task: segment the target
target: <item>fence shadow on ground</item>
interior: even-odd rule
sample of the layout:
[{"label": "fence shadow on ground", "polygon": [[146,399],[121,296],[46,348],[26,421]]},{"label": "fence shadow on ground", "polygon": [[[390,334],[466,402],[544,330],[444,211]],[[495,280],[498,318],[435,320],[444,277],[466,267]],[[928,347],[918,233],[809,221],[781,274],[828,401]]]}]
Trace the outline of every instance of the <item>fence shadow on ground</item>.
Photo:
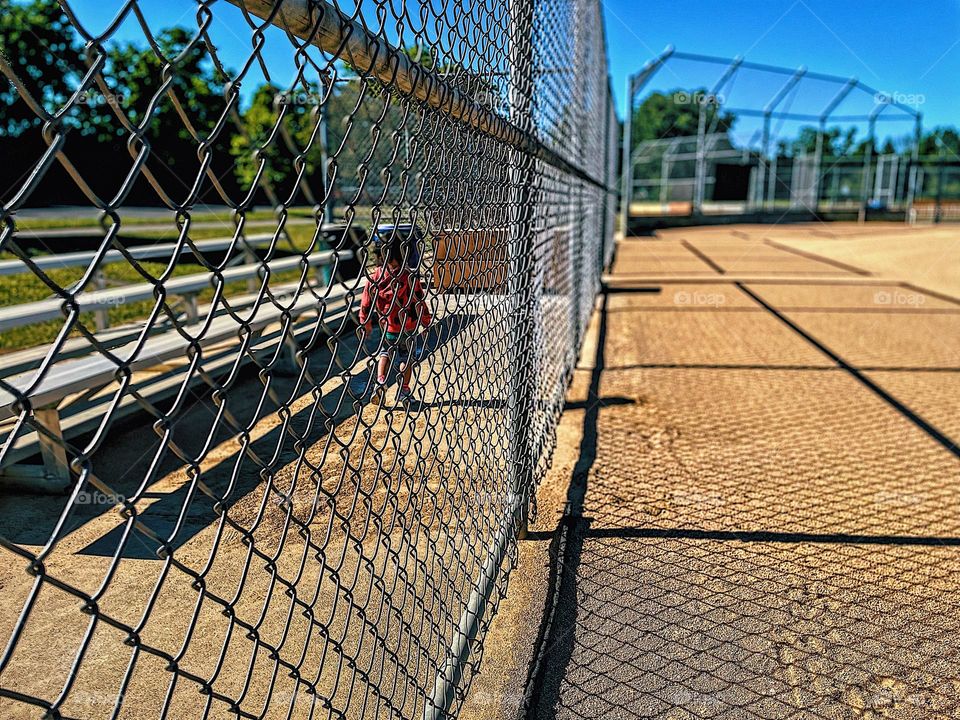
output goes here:
[{"label": "fence shadow on ground", "polygon": [[[958,716],[960,689],[954,670],[960,657],[960,611],[954,599],[960,575],[960,533],[954,459],[918,432],[912,434],[895,406],[883,406],[841,368],[684,365],[631,366],[628,371],[651,373],[645,380],[677,378],[677,392],[694,392],[714,374],[736,374],[739,389],[746,373],[758,396],[741,398],[734,427],[722,399],[705,397],[679,409],[689,414],[655,434],[651,429],[666,418],[647,407],[605,402],[604,393],[615,398],[624,369],[606,367],[607,310],[605,295],[599,322],[599,341],[585,414],[580,454],[569,483],[566,513],[551,543],[552,571],[545,618],[527,687],[526,718],[794,718],[918,718]],[[819,431],[854,438],[866,422],[861,447],[849,447],[839,461],[824,455],[811,418],[783,418],[782,377],[805,372],[818,393],[847,381],[854,398],[877,415],[841,414],[842,400],[826,400]],[[838,477],[836,467],[853,466],[856,457],[861,465]],[[710,438],[733,448],[728,457]],[[811,410],[798,402],[797,414]]]}]

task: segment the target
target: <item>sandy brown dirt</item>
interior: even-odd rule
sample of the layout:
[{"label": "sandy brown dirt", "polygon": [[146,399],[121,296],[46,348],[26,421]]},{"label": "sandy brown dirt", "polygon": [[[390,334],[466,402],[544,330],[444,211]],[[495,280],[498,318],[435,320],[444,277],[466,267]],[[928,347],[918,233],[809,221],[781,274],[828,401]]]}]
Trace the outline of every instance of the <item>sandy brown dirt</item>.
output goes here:
[{"label": "sandy brown dirt", "polygon": [[869,224],[865,226],[853,225],[820,225],[786,230],[779,229],[764,236],[790,247],[863,268],[876,276],[906,281],[935,291],[956,295],[960,284],[960,263],[956,262],[960,248],[960,233],[955,225],[905,227],[899,224]]},{"label": "sandy brown dirt", "polygon": [[[960,283],[949,269],[921,272],[910,265],[950,247],[945,231],[876,226],[875,238],[891,250],[844,254],[823,249],[869,245],[860,226],[838,226],[695,228],[620,243],[612,291],[592,322],[567,399],[552,468],[538,492],[539,515],[519,549],[508,592],[484,642],[482,661],[460,715],[471,720],[517,717],[556,568],[564,569],[533,714],[537,717],[959,718],[960,468],[944,441],[959,436]],[[0,548],[0,628],[17,646],[0,675],[0,687],[55,702],[64,717],[108,718],[122,692],[121,718],[236,718],[236,710],[266,718],[349,717],[420,716],[463,605],[479,573],[507,487],[501,472],[507,422],[501,387],[475,397],[478,376],[506,377],[470,354],[470,345],[504,347],[503,323],[466,321],[426,358],[419,374],[425,402],[414,411],[366,405],[336,376],[314,394],[290,378],[275,378],[265,399],[255,378],[233,394],[225,417],[207,397],[195,405],[163,445],[150,428],[129,427],[90,452],[100,488],[137,498],[135,527],[115,509],[81,505],[68,519],[63,539],[45,555],[40,583],[12,548]],[[1,499],[0,533],[27,554],[40,554],[66,499],[7,495]],[[588,473],[582,516],[571,525],[562,566],[549,554],[577,464]],[[2,720],[42,717],[38,708],[5,696],[0,702]],[[364,377],[353,344],[342,343],[340,361]],[[214,511],[215,497],[233,487],[227,516]],[[159,539],[175,533],[172,557],[157,558]],[[654,278],[657,292],[638,292],[632,277]],[[191,473],[173,450],[202,459]],[[872,389],[835,361],[837,356],[876,386]],[[78,593],[95,598],[95,613],[85,612]],[[245,446],[235,436],[245,424],[253,428]]]},{"label": "sandy brown dirt", "polygon": [[[921,266],[941,255],[958,233],[891,226],[821,226],[694,228],[620,242],[612,278],[659,278],[660,293],[630,292],[630,280],[617,281],[591,331],[604,338],[599,351],[588,343],[561,424],[557,463],[540,490],[546,509],[537,536],[523,543],[508,595],[488,637],[484,664],[474,684],[470,718],[515,718],[549,589],[549,564],[561,569],[563,579],[531,716],[539,718],[941,718],[960,717],[960,601],[960,463],[954,441],[960,439],[960,279],[951,268],[932,270]],[[549,559],[546,547],[577,462],[589,469],[583,507],[561,562]],[[700,276],[693,255],[711,265],[714,281],[691,283],[671,278]],[[734,283],[724,276],[749,272],[756,278]]]}]

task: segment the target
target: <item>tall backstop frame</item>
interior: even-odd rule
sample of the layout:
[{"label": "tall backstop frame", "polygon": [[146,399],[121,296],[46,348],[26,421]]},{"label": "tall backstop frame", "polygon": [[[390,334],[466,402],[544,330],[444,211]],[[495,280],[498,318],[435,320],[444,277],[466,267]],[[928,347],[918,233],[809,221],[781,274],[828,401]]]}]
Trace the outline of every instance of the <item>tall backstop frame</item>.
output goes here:
[{"label": "tall backstop frame", "polygon": [[[627,79],[621,185],[623,189],[622,224],[627,228],[631,217],[647,215],[744,215],[831,214],[863,220],[871,212],[915,218],[914,205],[923,189],[925,158],[919,157],[923,118],[915,98],[898,92],[878,91],[855,77],[845,77],[748,61],[742,57],[728,58],[681,52],[670,46]],[[650,89],[657,78],[670,101],[693,105],[696,131],[684,134],[668,131],[665,137],[643,137],[634,121],[644,89]],[[718,166],[723,170],[741,168],[739,193],[718,192]],[[831,148],[832,135],[842,128],[860,143],[842,155]],[[722,126],[724,117],[734,116],[740,137]],[[901,132],[892,142],[890,127]],[[805,144],[796,140],[802,132]]]}]

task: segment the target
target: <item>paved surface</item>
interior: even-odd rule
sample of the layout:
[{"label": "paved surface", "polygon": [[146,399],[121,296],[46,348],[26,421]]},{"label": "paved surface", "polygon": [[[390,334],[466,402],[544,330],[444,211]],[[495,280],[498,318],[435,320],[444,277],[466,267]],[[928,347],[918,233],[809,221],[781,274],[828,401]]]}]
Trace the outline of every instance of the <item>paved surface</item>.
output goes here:
[{"label": "paved surface", "polygon": [[[252,718],[312,720],[333,717],[343,720],[422,716],[425,688],[433,689],[437,658],[454,632],[460,616],[435,612],[441,600],[466,602],[487,547],[470,548],[461,538],[491,539],[495,505],[476,499],[505,496],[508,479],[495,473],[507,428],[506,373],[490,365],[502,356],[480,356],[475,350],[506,342],[505,297],[461,295],[435,302],[432,328],[422,335],[414,385],[421,399],[406,407],[395,403],[395,382],[381,406],[368,401],[371,358],[351,335],[311,355],[310,370],[320,377],[331,363],[352,372],[332,376],[318,388],[284,372],[263,385],[252,373],[232,387],[228,413],[251,428],[246,451],[202,386],[196,386],[170,435],[180,454],[201,458],[202,484],[193,480],[191,469],[162,443],[149,422],[125,422],[90,457],[109,493],[132,499],[151,467],[150,489],[136,502],[137,526],[128,536],[127,523],[111,500],[76,504],[43,564],[47,576],[78,592],[96,594],[99,612],[113,622],[136,628],[144,645],[133,649],[125,631],[101,621],[94,625],[75,594],[49,581],[42,585],[2,677],[3,688],[50,701],[70,682],[74,689],[56,717],[88,720],[166,718],[175,720]],[[52,535],[67,498],[62,495],[7,494],[0,498],[0,537],[37,554]],[[0,546],[0,637],[11,637],[37,583],[22,556]],[[16,698],[0,697],[0,720],[34,720],[46,714]],[[447,443],[464,426],[485,440],[455,447]],[[374,683],[391,691],[382,701],[354,702]],[[316,685],[316,696],[309,694],[278,661],[291,665]],[[212,501],[233,486],[227,523]],[[158,560],[159,538],[169,538],[176,564]],[[196,678],[208,678],[217,698],[199,690]],[[176,656],[180,673],[172,674],[166,658]],[[263,482],[259,472],[269,464],[271,481]],[[116,713],[114,705],[122,688],[124,703]],[[277,399],[287,400],[288,411],[278,411]],[[243,699],[231,708],[224,697]],[[317,696],[329,699],[321,713]],[[299,594],[287,591],[295,578]],[[501,380],[481,383],[482,374]],[[236,622],[255,631],[238,632]],[[415,515],[417,532],[407,530]]]},{"label": "paved surface", "polygon": [[[943,293],[929,293],[850,263],[768,242],[770,227],[685,229],[622,242],[595,329],[595,347],[586,349],[564,420],[581,425],[575,465],[564,464],[565,438],[561,436],[559,473],[542,488],[549,499],[564,475],[571,515],[565,530],[535,533],[533,543],[554,537],[553,575],[546,579],[522,559],[514,577],[530,613],[555,612],[542,651],[542,670],[526,687],[534,693],[530,718],[960,718],[960,459],[952,439],[960,438],[960,301]],[[775,230],[780,239],[801,239],[824,226]],[[556,504],[547,499],[541,526],[557,522]],[[509,705],[523,700],[515,686],[504,680]],[[508,596],[500,612],[522,619]],[[526,584],[547,588],[535,601]],[[499,659],[495,636],[489,654]],[[480,681],[489,700],[491,681]],[[541,546],[532,565],[545,559]]]}]

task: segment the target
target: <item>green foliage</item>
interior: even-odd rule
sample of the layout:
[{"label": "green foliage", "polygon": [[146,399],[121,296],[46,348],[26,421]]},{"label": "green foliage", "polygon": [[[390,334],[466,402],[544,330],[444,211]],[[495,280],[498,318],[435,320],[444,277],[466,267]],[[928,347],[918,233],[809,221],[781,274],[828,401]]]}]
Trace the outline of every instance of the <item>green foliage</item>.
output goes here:
[{"label": "green foliage", "polygon": [[[85,67],[82,57],[82,45],[58,4],[47,0],[33,0],[27,3],[0,0],[0,49],[6,61],[25,85],[31,96],[49,112],[54,112],[63,104],[78,85]],[[13,85],[5,81],[0,86],[0,131],[13,136],[18,136],[29,128],[39,125],[40,121],[19,94]]]},{"label": "green foliage", "polygon": [[[823,146],[822,150],[824,157],[840,157],[844,156],[862,154],[865,148],[864,144],[857,145],[856,140],[857,130],[854,126],[844,130],[839,127],[831,127],[824,130]],[[792,157],[802,155],[812,155],[816,153],[818,129],[812,125],[801,128],[796,138],[792,141],[782,140],[778,142],[779,155]]]},{"label": "green foliage", "polygon": [[[78,88],[89,64],[98,60],[95,50],[85,58],[81,41],[58,5],[44,0],[33,0],[27,3],[0,0],[0,50],[29,91],[51,113],[61,108]],[[128,133],[116,118],[116,112],[122,112],[131,123],[139,123],[162,84],[166,62],[150,49],[129,42],[107,47],[102,74],[110,83],[106,93],[97,85],[87,86],[66,121],[84,135],[96,135],[98,140],[125,139]],[[193,37],[185,28],[176,27],[158,33],[157,44],[166,61],[179,60],[170,66],[172,73],[171,90],[189,117],[191,127],[202,137],[208,136],[224,108],[223,91],[226,78],[220,75],[206,56],[206,48],[199,43],[179,58]],[[153,112],[149,125],[151,142],[161,149],[192,138],[186,124],[178,114],[169,95],[165,95]],[[13,86],[7,83],[0,91],[0,102],[6,133],[16,136],[41,123]]]},{"label": "green foliage", "polygon": [[[169,90],[164,95],[150,119],[151,140],[172,144],[178,142],[195,142],[185,122],[179,115],[170,95],[175,97],[189,118],[189,124],[202,139],[207,139],[224,109],[224,85],[227,79],[219,73],[207,56],[205,46],[199,42],[183,55],[192,38],[189,32],[180,26],[159,32],[156,43],[167,62],[176,59]],[[150,49],[129,42],[111,47],[108,52],[108,63],[105,75],[115,83],[115,91],[128,119],[133,123],[141,122],[149,104],[162,86],[166,62]],[[126,134],[118,125],[117,130],[122,136]]]},{"label": "green foliage", "polygon": [[[298,135],[303,123],[303,105],[286,102],[287,97],[301,97],[298,93],[284,97],[276,86],[265,84],[256,90],[250,106],[242,115],[243,133],[234,134],[231,138],[230,152],[235,162],[234,171],[242,187],[249,188],[255,182],[260,166],[264,165],[264,180],[272,185],[280,183],[292,172],[290,156],[282,157],[284,148],[283,140],[277,129],[278,123],[286,123],[288,128],[294,125],[294,135]],[[302,97],[317,97],[315,94],[302,93]]]},{"label": "green foliage", "polygon": [[[850,127],[843,131],[840,127],[831,127],[824,130],[823,151],[824,157],[863,157],[870,147],[873,154],[891,154],[906,152],[912,147],[914,140],[912,136],[895,139],[887,137],[879,147],[874,141],[872,148],[870,139],[857,140],[857,127]],[[960,136],[956,129],[948,127],[938,127],[922,136],[920,143],[920,154],[924,156],[939,156],[960,160]],[[816,151],[818,129],[812,125],[801,128],[795,139],[778,141],[779,155],[790,157],[806,154],[813,155]]]},{"label": "green foliage", "polygon": [[634,110],[631,133],[634,148],[640,142],[650,140],[697,135],[701,112],[705,115],[705,128],[708,132],[721,133],[729,132],[733,127],[737,119],[734,113],[722,110],[722,105],[711,98],[707,90],[702,89],[676,90],[668,94],[653,92]]},{"label": "green foliage", "polygon": [[960,134],[955,127],[938,126],[926,134],[922,139],[920,145],[920,155],[939,156],[954,160],[960,160]]}]

